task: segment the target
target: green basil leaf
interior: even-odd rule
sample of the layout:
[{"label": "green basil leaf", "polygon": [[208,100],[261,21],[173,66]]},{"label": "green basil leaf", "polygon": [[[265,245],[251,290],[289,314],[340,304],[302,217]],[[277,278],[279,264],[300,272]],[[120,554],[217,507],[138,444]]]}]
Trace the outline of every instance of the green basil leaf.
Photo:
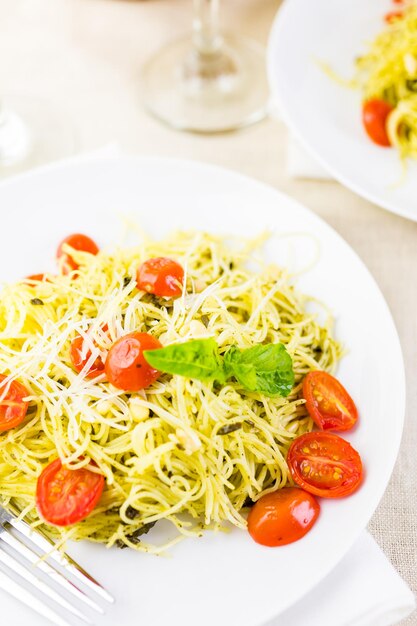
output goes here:
[{"label": "green basil leaf", "polygon": [[269,343],[271,344],[260,344],[241,351],[241,359],[242,363],[253,362],[258,372],[272,372],[281,367],[292,366],[292,361],[290,356],[286,350],[285,346],[281,343],[275,344]]},{"label": "green basil leaf", "polygon": [[201,380],[216,380],[223,383],[226,379],[234,377],[246,390],[262,393],[269,396],[280,395],[286,397],[291,391],[294,384],[294,375],[291,358],[283,344],[275,344],[257,345],[242,351],[235,346],[231,346],[222,359],[219,354],[217,343],[213,338],[195,340],[178,344],[172,344],[163,348],[144,352],[144,356],[149,364],[160,371],[172,374],[176,374]]},{"label": "green basil leaf", "polygon": [[233,375],[244,388],[250,391],[257,391],[258,382],[258,378],[257,374],[256,369],[253,364],[244,364],[240,363],[235,365],[233,372]]},{"label": "green basil leaf", "polygon": [[232,345],[223,356],[223,367],[226,379],[234,375],[234,369],[235,365],[240,359],[241,351],[236,346]]},{"label": "green basil leaf", "polygon": [[201,380],[213,380],[224,381],[224,374],[221,360],[216,341],[212,338],[199,339],[177,344],[172,344],[160,349],[150,350],[144,351],[144,356],[146,360],[151,366],[160,371],[172,374],[176,374]]},{"label": "green basil leaf", "polygon": [[244,350],[240,350],[235,347],[230,348],[224,358],[226,375],[235,377],[248,391],[257,391],[269,396],[281,395],[285,397],[290,393],[294,383],[294,375],[291,358],[283,344],[260,344]]},{"label": "green basil leaf", "polygon": [[246,389],[250,391],[255,391],[257,384],[257,375],[256,370],[253,364],[249,362],[243,363],[242,358],[243,351],[239,349],[235,346],[231,346],[224,356],[223,361],[223,366],[226,378],[234,377]]},{"label": "green basil leaf", "polygon": [[257,386],[257,390],[267,396],[274,396],[279,395],[285,397],[289,395],[294,385],[294,374],[291,367],[291,370],[279,371],[277,370],[275,373],[265,374],[258,376]]}]

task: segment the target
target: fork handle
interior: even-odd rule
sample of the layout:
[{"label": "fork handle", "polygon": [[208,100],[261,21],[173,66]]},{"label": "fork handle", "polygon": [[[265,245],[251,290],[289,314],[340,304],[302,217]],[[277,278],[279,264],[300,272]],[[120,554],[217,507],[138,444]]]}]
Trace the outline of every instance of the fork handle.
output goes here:
[{"label": "fork handle", "polygon": [[51,609],[45,604],[22,586],[9,577],[0,569],[0,590],[3,590],[16,599],[23,603],[53,624],[57,626],[71,626],[71,624],[65,620]]}]

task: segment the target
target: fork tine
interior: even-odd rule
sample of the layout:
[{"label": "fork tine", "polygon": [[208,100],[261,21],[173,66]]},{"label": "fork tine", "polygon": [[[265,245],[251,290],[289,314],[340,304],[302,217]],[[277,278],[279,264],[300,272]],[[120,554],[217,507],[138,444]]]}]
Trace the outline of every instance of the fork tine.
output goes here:
[{"label": "fork tine", "polygon": [[36,545],[42,552],[69,571],[76,578],[98,594],[108,602],[114,603],[114,598],[103,588],[101,584],[97,581],[68,555],[62,553],[55,549],[52,541],[51,541],[38,531],[36,532],[23,520],[12,519],[8,522],[13,525],[13,527],[24,535],[28,539]]},{"label": "fork tine", "polygon": [[25,568],[18,560],[14,559],[11,555],[0,549],[0,561],[6,566],[46,595],[67,610],[72,613],[85,622],[89,624],[93,624],[93,622],[72,605],[31,571]]},{"label": "fork tine", "polygon": [[62,565],[66,569],[78,580],[94,591],[109,603],[114,603],[115,601],[113,596],[109,593],[91,576],[77,563],[67,554],[64,555],[55,550],[51,553],[51,557],[58,563]]},{"label": "fork tine", "polygon": [[72,583],[68,580],[56,569],[44,560],[40,560],[40,557],[7,530],[0,535],[0,540],[5,542],[27,560],[34,565],[35,565],[63,588],[98,612],[103,614],[105,610],[99,605]]},{"label": "fork tine", "polygon": [[72,626],[69,623],[51,609],[34,595],[12,579],[0,568],[0,588],[41,615],[57,626]]}]

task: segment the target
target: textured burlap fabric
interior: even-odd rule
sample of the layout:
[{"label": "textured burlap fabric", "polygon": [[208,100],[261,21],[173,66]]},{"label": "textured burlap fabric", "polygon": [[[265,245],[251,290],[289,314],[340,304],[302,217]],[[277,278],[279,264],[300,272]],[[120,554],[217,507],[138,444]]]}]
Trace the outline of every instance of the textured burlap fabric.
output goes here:
[{"label": "textured burlap fabric", "polygon": [[[223,165],[262,180],[293,195],[326,220],[353,246],[372,272],[387,300],[396,322],[403,348],[408,381],[407,416],[402,447],[392,480],[382,501],[368,527],[405,580],[417,593],[417,225],[375,207],[334,182],[294,181],[287,178],[285,164],[287,136],[285,127],[277,121],[269,120],[241,133],[214,137],[198,137],[170,131],[149,118],[140,107],[138,89],[138,73],[145,58],[165,42],[189,29],[191,17],[190,0],[32,0],[0,0],[0,86],[4,92],[26,93],[45,97],[70,116],[76,129],[79,150],[91,150],[115,140],[127,151],[202,159]],[[280,0],[228,0],[224,5],[223,21],[226,27],[245,33],[264,43]],[[406,625],[417,624],[417,614],[405,621]],[[396,393],[396,389],[386,389],[385,393]]]}]

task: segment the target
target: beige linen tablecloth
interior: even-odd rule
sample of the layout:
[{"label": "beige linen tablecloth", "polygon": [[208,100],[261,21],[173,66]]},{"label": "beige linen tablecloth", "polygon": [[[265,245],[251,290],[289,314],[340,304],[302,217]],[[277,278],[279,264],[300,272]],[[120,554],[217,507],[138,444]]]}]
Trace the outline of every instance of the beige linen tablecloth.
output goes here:
[{"label": "beige linen tablecloth", "polygon": [[[44,97],[69,116],[76,130],[78,149],[88,151],[115,140],[125,151],[201,159],[231,168],[270,184],[294,196],[330,223],[360,255],[376,279],[393,313],[403,346],[407,374],[408,396],[406,424],[402,447],[392,480],[382,501],[368,527],[405,580],[417,593],[417,317],[417,225],[375,207],[335,182],[293,181],[286,176],[285,162],[287,133],[284,125],[272,119],[239,133],[213,137],[198,137],[171,131],[148,117],[140,108],[138,75],[144,59],[165,42],[189,29],[191,17],[191,0],[0,0],[0,92],[13,92]],[[239,31],[265,43],[273,17],[279,5],[278,0],[228,0],[223,6],[223,22],[226,28]],[[403,623],[408,625],[417,623],[415,614]]]}]

